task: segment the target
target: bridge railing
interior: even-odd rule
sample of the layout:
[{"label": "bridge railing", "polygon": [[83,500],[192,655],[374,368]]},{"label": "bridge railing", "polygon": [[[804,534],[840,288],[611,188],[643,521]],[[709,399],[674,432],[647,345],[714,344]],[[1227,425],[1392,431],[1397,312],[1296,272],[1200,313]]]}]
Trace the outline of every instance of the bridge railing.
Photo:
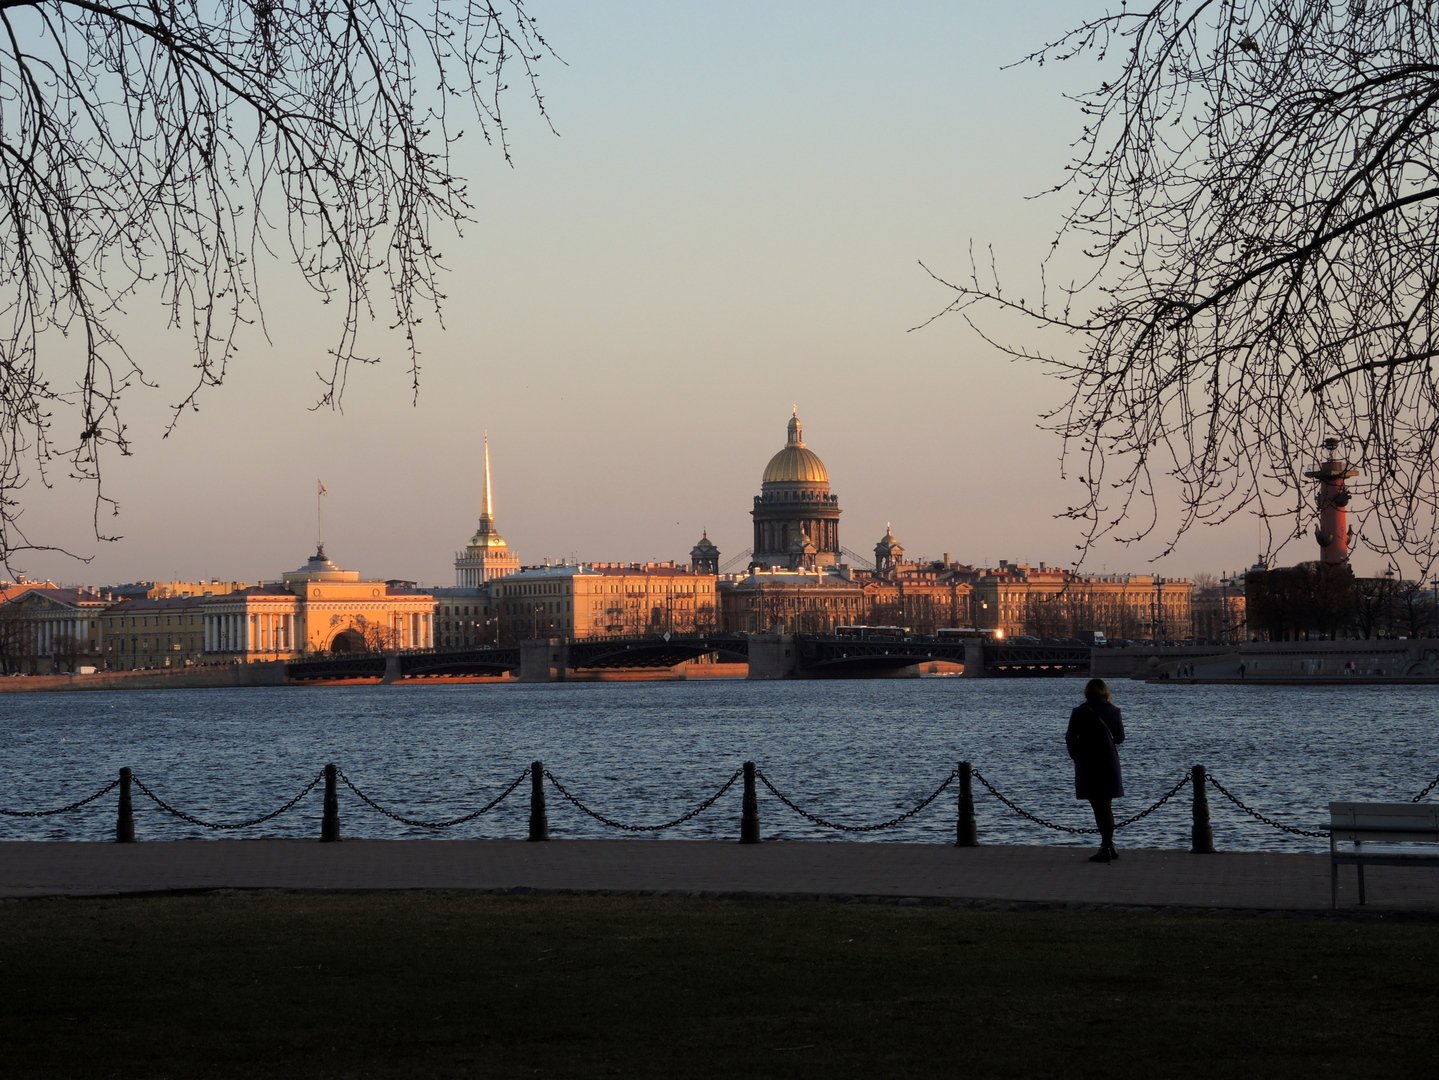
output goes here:
[{"label": "bridge railing", "polygon": [[[78,813],[117,792],[114,839],[125,844],[137,840],[134,804],[137,793],[157,810],[202,831],[229,832],[252,829],[294,812],[323,784],[319,840],[333,842],[341,839],[341,792],[346,790],[362,807],[408,827],[437,832],[472,823],[503,805],[530,779],[529,841],[550,840],[546,785],[560,795],[565,804],[607,828],[623,833],[658,833],[673,830],[714,809],[737,784],[742,785],[738,838],[743,844],[761,841],[759,793],[762,787],[780,807],[822,829],[845,834],[867,834],[893,829],[932,809],[945,792],[958,788],[954,795],[955,847],[978,847],[982,831],[975,805],[974,782],[1001,807],[1039,828],[1074,835],[1096,834],[1097,827],[1059,823],[1017,803],[968,761],[962,761],[923,796],[898,813],[873,822],[841,821],[792,797],[752,761],[745,761],[702,800],[652,822],[626,822],[598,807],[577,792],[578,784],[562,779],[536,759],[496,793],[465,812],[438,817],[424,817],[401,811],[364,788],[335,764],[329,764],[304,782],[293,796],[267,812],[232,821],[212,820],[181,808],[161,794],[161,784],[147,782],[126,766],[117,777],[65,804],[47,808],[0,808],[0,817],[36,820]],[[1208,800],[1210,788],[1237,808],[1244,818],[1288,834],[1311,838],[1326,838],[1329,831],[1305,829],[1249,805],[1200,765],[1196,765],[1155,797],[1145,808],[1116,822],[1119,831],[1171,805],[1187,787],[1190,791],[1191,853],[1202,854],[1215,852]],[[1416,803],[1427,799],[1439,784],[1437,775],[1411,798]]]}]

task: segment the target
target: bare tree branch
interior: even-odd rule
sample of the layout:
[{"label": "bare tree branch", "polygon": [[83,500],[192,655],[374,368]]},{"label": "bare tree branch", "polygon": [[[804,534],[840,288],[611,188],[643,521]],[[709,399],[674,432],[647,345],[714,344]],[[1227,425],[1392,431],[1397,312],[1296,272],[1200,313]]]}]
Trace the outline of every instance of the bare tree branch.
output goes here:
[{"label": "bare tree branch", "polygon": [[465,184],[451,169],[450,152],[463,133],[450,119],[456,102],[471,114],[482,138],[510,157],[501,103],[510,69],[518,70],[543,118],[537,64],[553,54],[522,0],[134,0],[0,0],[0,563],[36,546],[20,527],[23,488],[29,480],[80,482],[93,491],[96,538],[106,539],[100,518],[117,510],[102,485],[104,461],[131,448],[121,409],[127,388],[160,381],[121,338],[119,326],[131,303],[161,300],[171,328],[190,335],[195,353],[188,381],[175,400],[171,426],[224,378],[244,327],[263,324],[259,266],[284,253],[323,302],[337,306],[335,339],[318,377],[317,407],[339,407],[352,362],[374,362],[360,349],[359,333],[383,304],[384,322],[405,332],[412,386],[418,388],[420,353],[414,327],[444,300],[436,232],[465,222],[471,205]]},{"label": "bare tree branch", "polygon": [[[1427,574],[1439,555],[1439,383],[1433,371],[1439,340],[1439,4],[1406,0],[1158,0],[1142,9],[1095,17],[1027,58],[1033,64],[1114,53],[1113,77],[1077,99],[1084,127],[1066,177],[1051,190],[1072,200],[1044,266],[1046,278],[1072,260],[1082,268],[1053,296],[1047,282],[1038,305],[1008,300],[993,265],[981,268],[972,253],[967,278],[932,274],[955,294],[943,311],[977,324],[1004,310],[1030,318],[1038,339],[1028,345],[986,334],[1012,357],[1040,363],[1066,385],[1065,397],[1041,422],[1060,437],[1062,469],[1079,474],[1086,497],[1065,513],[1085,525],[1080,558],[1103,536],[1134,543],[1162,529],[1161,555],[1194,527],[1250,511],[1271,527],[1270,553],[1307,529],[1312,484],[1303,477],[1326,437],[1339,436],[1361,476],[1354,485],[1362,544],[1388,557],[1408,556]],[[1178,515],[1165,511],[1177,492]]]}]

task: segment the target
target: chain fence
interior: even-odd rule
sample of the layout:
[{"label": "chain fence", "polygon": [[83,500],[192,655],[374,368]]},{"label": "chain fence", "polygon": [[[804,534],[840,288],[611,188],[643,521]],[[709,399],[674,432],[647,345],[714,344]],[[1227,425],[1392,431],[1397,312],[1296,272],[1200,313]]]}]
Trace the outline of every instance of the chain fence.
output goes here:
[{"label": "chain fence", "polygon": [[619,822],[587,806],[568,789],[547,767],[544,771],[545,777],[563,797],[583,813],[609,827],[622,831],[636,833],[665,831],[691,820],[712,807],[741,777],[743,769],[737,769],[714,794],[690,810],[671,821],[652,825],[638,825]]},{"label": "chain fence", "polygon": [[[1020,806],[994,786],[979,770],[975,769],[972,774],[998,801],[1019,815],[1034,823],[1050,829],[1076,835],[1098,834],[1098,826],[1069,826],[1048,820]],[[1153,813],[1170,801],[1191,782],[1191,777],[1186,773],[1164,794],[1144,810],[1115,822],[1116,830],[1129,826]]]},{"label": "chain fence", "polygon": [[131,779],[137,789],[163,811],[194,826],[214,831],[232,831],[253,827],[275,819],[290,811],[316,788],[325,775],[320,771],[308,784],[286,803],[271,812],[239,822],[210,822],[170,805],[143,782],[138,775],[132,775]]},{"label": "chain fence", "polygon": [[38,810],[16,810],[0,808],[0,816],[18,818],[42,818],[72,812],[107,795],[119,785],[120,781],[118,777],[90,795],[60,807]]},{"label": "chain fence", "polygon": [[1331,835],[1329,830],[1307,830],[1279,822],[1250,807],[1231,793],[1212,773],[1206,776],[1209,784],[1243,812],[1261,822],[1288,834],[1312,838],[1328,839]]},{"label": "chain fence", "polygon": [[[1042,827],[1074,835],[1093,835],[1099,832],[1097,826],[1070,826],[1051,821],[1022,807],[994,786],[979,770],[975,769],[972,774],[998,801],[1020,816]],[[1257,811],[1237,798],[1211,774],[1206,774],[1206,781],[1243,812],[1261,822],[1286,833],[1312,838],[1328,839],[1329,830],[1311,831],[1281,823]],[[1115,822],[1116,831],[1129,826],[1153,813],[1176,797],[1193,779],[1187,774],[1181,778],[1164,794],[1144,810]]]},{"label": "chain fence", "polygon": [[408,826],[438,831],[474,821],[503,803],[531,774],[531,767],[527,766],[506,789],[484,806],[465,815],[438,821],[432,821],[410,818],[400,814],[382,805],[363,791],[341,770],[337,770],[337,778],[366,805],[387,818]]},{"label": "chain fence", "polygon": [[[495,797],[477,809],[448,819],[428,820],[401,813],[375,799],[336,766],[335,776],[364,806],[403,826],[438,831],[473,822],[508,800],[528,777],[535,785],[534,800],[544,779],[579,812],[611,829],[628,833],[657,833],[676,828],[706,812],[735,787],[745,770],[737,768],[712,795],[673,819],[651,825],[620,821],[588,805],[554,773],[537,762],[527,767]],[[781,805],[818,827],[848,834],[866,834],[896,828],[925,810],[961,779],[965,764],[947,773],[933,790],[909,808],[885,820],[867,824],[852,824],[836,821],[797,803],[758,768],[753,776]],[[1147,808],[1115,822],[1121,830],[1151,815],[1177,797],[1200,777],[1243,814],[1282,833],[1305,838],[1328,839],[1329,829],[1306,829],[1280,821],[1247,804],[1213,775],[1196,766],[1193,776],[1187,772]],[[172,805],[134,773],[128,777],[137,789],[161,811],[198,828],[216,831],[235,831],[262,825],[292,811],[326,779],[322,769],[290,799],[272,811],[242,821],[212,822]],[[1096,826],[1073,826],[1051,820],[1025,807],[997,787],[980,769],[970,767],[970,775],[998,802],[1022,818],[1045,829],[1077,836],[1097,834]],[[28,810],[0,808],[0,818],[42,819],[79,810],[120,789],[122,805],[128,805],[128,787],[124,786],[125,769],[122,775],[81,798],[62,806]],[[1439,787],[1438,775],[1409,801],[1420,803]],[[1207,825],[1207,810],[1200,792],[1195,792],[1196,822],[1202,808]],[[961,785],[961,802],[968,805],[968,786]],[[972,809],[961,808],[961,818],[972,821]],[[746,795],[753,795],[752,786],[746,781]]]},{"label": "chain fence", "polygon": [[757,769],[755,775],[776,799],[788,808],[812,823],[828,829],[851,833],[866,833],[879,831],[895,827],[922,811],[959,778],[958,768],[950,772],[934,791],[911,808],[888,820],[866,825],[849,825],[828,820],[799,806],[781,792],[762,771]]}]

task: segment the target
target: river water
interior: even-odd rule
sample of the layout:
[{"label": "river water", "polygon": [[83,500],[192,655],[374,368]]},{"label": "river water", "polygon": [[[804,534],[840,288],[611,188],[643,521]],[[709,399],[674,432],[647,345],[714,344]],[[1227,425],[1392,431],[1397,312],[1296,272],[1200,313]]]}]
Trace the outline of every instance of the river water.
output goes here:
[{"label": "river water", "polygon": [[[1061,734],[1083,685],[1077,680],[928,679],[761,682],[739,681],[314,687],[0,695],[0,811],[61,807],[101,788],[125,765],[164,802],[208,823],[241,822],[285,805],[331,761],[373,801],[412,820],[441,821],[468,814],[496,798],[537,758],[586,806],[618,822],[644,826],[673,820],[711,796],[749,759],[793,803],[831,822],[856,826],[891,820],[932,794],[964,759],[1015,804],[1057,825],[1090,826],[1088,805],[1076,801]],[[1329,799],[1409,800],[1439,774],[1435,719],[1439,686],[1186,686],[1119,683],[1114,687],[1129,735],[1122,748],[1127,797],[1115,805],[1121,819],[1151,806],[1198,762],[1253,810],[1288,826],[1322,829]],[[764,838],[954,842],[958,783],[896,827],[858,834],[834,831],[796,814],[760,785],[759,806]],[[340,802],[344,836],[526,837],[529,808],[528,780],[497,808],[473,821],[441,832],[404,825],[370,808],[342,784]],[[245,830],[215,832],[168,815],[137,789],[134,798],[137,838],[318,836],[322,798],[317,787],[289,813]],[[1208,790],[1216,846],[1226,850],[1321,851],[1326,841],[1284,833],[1245,814],[1211,786]],[[78,810],[40,818],[0,817],[0,838],[44,840],[113,838],[115,791]],[[976,780],[974,791],[980,841],[994,843],[1089,844],[1092,838],[1053,830],[1010,811]],[[1120,831],[1121,846],[1188,848],[1192,800],[1188,786],[1163,807]],[[705,813],[657,835],[679,839],[738,838],[741,792],[738,782]],[[546,785],[552,838],[627,835],[586,815]]]}]

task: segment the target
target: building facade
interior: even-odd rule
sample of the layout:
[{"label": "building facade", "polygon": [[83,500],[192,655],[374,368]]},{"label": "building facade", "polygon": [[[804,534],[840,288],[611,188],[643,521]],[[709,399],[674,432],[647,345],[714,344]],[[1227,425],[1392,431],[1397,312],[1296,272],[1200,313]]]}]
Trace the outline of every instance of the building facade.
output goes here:
[{"label": "building facade", "polygon": [[46,584],[6,587],[8,597],[0,606],[0,669],[7,673],[44,674],[75,671],[80,668],[100,665],[103,656],[101,615],[112,602],[111,598],[94,587],[58,587]]},{"label": "building facade", "polygon": [[752,568],[746,576],[719,585],[720,624],[723,631],[739,633],[828,633],[838,626],[865,623],[871,608],[871,597],[865,585],[846,575],[823,569]]},{"label": "building facade", "polygon": [[194,666],[207,662],[205,651],[204,614],[208,595],[181,594],[157,597],[139,596],[121,600],[107,608],[100,619],[103,629],[103,668],[110,670],[136,670]]},{"label": "building facade", "polygon": [[941,628],[972,625],[970,598],[973,569],[951,561],[947,553],[938,561],[906,561],[903,546],[887,523],[885,535],[874,546],[875,566],[874,571],[856,570],[852,576],[866,586],[868,608],[864,622],[870,625],[904,626],[916,633],[929,634]]},{"label": "building facade", "polygon": [[1089,630],[1099,631],[1114,640],[1182,640],[1190,637],[1192,581],[1148,575],[1083,575],[1055,567],[1001,561],[998,567],[976,570],[970,593],[972,626],[1003,631],[1006,637],[1068,638]]},{"label": "building facade", "polygon": [[717,627],[716,576],[669,563],[597,563],[532,567],[489,583],[489,617],[495,620],[496,639],[503,642],[558,637],[570,640],[663,633],[709,632]]}]

